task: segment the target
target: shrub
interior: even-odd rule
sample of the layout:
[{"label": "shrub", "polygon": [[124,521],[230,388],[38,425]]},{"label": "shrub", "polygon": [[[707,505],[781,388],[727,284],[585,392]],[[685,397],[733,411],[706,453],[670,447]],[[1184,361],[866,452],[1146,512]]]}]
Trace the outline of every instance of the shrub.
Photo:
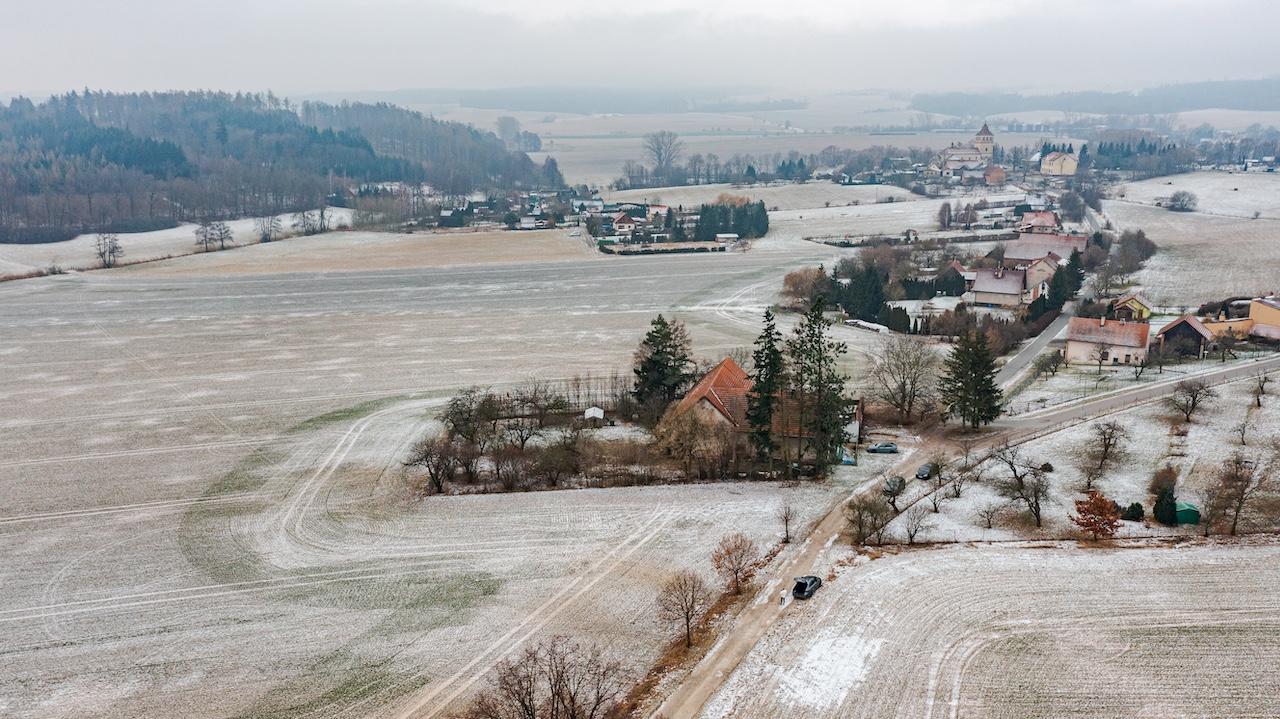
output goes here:
[{"label": "shrub", "polygon": [[1121,520],[1132,521],[1141,521],[1144,517],[1144,508],[1141,503],[1135,502],[1124,509],[1121,515]]},{"label": "shrub", "polygon": [[1158,495],[1162,492],[1167,490],[1171,493],[1175,490],[1178,477],[1178,470],[1174,467],[1170,465],[1166,465],[1155,472],[1148,486],[1149,491],[1154,495]]},{"label": "shrub", "polygon": [[1158,494],[1153,508],[1153,516],[1159,522],[1167,526],[1177,526],[1176,505],[1176,497],[1172,489],[1165,489]]}]

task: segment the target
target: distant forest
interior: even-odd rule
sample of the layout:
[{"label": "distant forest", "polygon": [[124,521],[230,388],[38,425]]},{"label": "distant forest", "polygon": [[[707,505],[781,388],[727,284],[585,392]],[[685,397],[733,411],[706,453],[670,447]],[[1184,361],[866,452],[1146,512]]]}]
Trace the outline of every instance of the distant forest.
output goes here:
[{"label": "distant forest", "polygon": [[910,107],[919,111],[960,116],[987,116],[1015,112],[1046,110],[1111,115],[1137,115],[1166,114],[1213,108],[1264,111],[1280,111],[1280,77],[1259,80],[1215,81],[1181,84],[1150,88],[1136,92],[1073,92],[1049,95],[1026,95],[1006,93],[958,93],[922,94],[914,96]]},{"label": "distant forest", "polygon": [[45,242],[65,240],[84,232],[129,232],[173,226],[178,222],[283,213],[318,207],[347,186],[384,181],[427,182],[446,194],[462,194],[478,188],[562,186],[558,171],[534,164],[523,152],[511,152],[494,134],[387,105],[307,104],[300,110],[271,94],[200,92],[120,94],[87,91],[54,97],[38,105],[22,97],[0,107],[0,242]]},{"label": "distant forest", "polygon": [[[679,91],[675,90],[609,87],[591,88],[524,87],[492,89],[415,89],[353,93],[347,95],[373,101],[383,101],[414,105],[451,104],[480,109],[585,114],[609,113],[632,114],[697,112],[752,112],[799,109],[808,106],[806,101],[794,99],[763,100],[734,97],[740,92],[738,88]],[[741,94],[749,94],[749,90],[741,89]]]}]

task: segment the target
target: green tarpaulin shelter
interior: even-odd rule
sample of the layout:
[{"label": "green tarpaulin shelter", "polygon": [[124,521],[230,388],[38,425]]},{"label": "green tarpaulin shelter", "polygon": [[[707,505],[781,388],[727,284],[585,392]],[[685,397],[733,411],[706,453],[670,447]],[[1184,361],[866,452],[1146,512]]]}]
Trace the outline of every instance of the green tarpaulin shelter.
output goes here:
[{"label": "green tarpaulin shelter", "polygon": [[1201,517],[1200,511],[1195,505],[1188,502],[1176,502],[1176,515],[1178,524],[1199,524]]}]

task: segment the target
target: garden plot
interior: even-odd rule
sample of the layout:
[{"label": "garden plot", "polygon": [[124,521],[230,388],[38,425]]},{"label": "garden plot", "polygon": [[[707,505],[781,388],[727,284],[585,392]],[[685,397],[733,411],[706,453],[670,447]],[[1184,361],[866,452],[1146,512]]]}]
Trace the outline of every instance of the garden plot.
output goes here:
[{"label": "garden plot", "polygon": [[1163,370],[1154,366],[1146,368],[1139,377],[1135,377],[1135,368],[1121,365],[1104,365],[1099,372],[1097,365],[1063,365],[1055,375],[1044,374],[1030,381],[1023,387],[1007,394],[1006,414],[1014,416],[1023,415],[1067,403],[1152,383],[1174,381],[1221,369],[1225,366],[1248,364],[1258,359],[1273,356],[1274,351],[1250,346],[1235,350],[1236,358],[1223,363],[1215,356],[1200,360],[1191,359],[1167,363]]},{"label": "garden plot", "polygon": [[1273,669],[1280,661],[1280,592],[1272,578],[1280,571],[1280,547],[1262,543],[1200,544],[1170,548],[1135,546],[1102,551],[1068,545],[976,545],[909,551],[870,561],[841,546],[829,551],[826,584],[811,601],[793,602],[702,711],[703,719],[812,717],[987,717],[1021,719],[1115,716],[1273,716],[1280,712],[1280,681]]},{"label": "garden plot", "polygon": [[1266,218],[1257,220],[1192,213],[1180,213],[1145,205],[1110,200],[1105,203],[1105,211],[1121,229],[1142,229],[1159,247],[1157,254],[1145,262],[1142,270],[1132,277],[1133,284],[1160,307],[1195,309],[1201,303],[1229,296],[1252,296],[1265,291],[1279,289],[1275,268],[1280,266],[1280,220]]},{"label": "garden plot", "polygon": [[[1153,498],[1148,488],[1155,471],[1169,465],[1179,470],[1177,498],[1199,504],[1216,471],[1233,453],[1239,451],[1264,460],[1274,441],[1280,440],[1280,402],[1273,396],[1260,409],[1253,406],[1250,381],[1240,381],[1217,387],[1220,396],[1208,402],[1185,427],[1185,435],[1171,428],[1174,418],[1180,422],[1183,417],[1161,403],[1143,405],[1094,421],[1049,434],[1019,447],[1024,460],[1037,465],[1047,462],[1053,466],[1051,495],[1043,505],[1043,528],[1033,526],[1028,512],[1021,505],[1007,505],[989,530],[978,512],[985,507],[1003,505],[1008,501],[998,495],[993,484],[1009,471],[994,461],[984,464],[982,481],[965,485],[960,499],[947,498],[940,503],[940,512],[929,517],[931,527],[917,536],[917,541],[959,542],[974,541],[1000,541],[1018,538],[1063,538],[1081,536],[1078,528],[1068,518],[1074,511],[1074,501],[1083,497],[1083,477],[1075,462],[1091,441],[1092,425],[1105,420],[1116,420],[1128,430],[1124,457],[1094,487],[1125,508],[1134,501],[1145,506],[1147,522],[1122,522],[1120,536],[1140,536],[1201,533],[1202,529],[1195,526],[1168,528],[1150,521]],[[1275,531],[1275,523],[1252,517],[1242,527],[1248,531]],[[890,524],[889,537],[905,542],[905,513]],[[923,482],[909,481],[909,497],[922,497],[928,489]],[[1246,419],[1250,425],[1246,446],[1241,446],[1237,426]]]},{"label": "garden plot", "polygon": [[[63,242],[34,244],[0,244],[0,276],[21,274],[35,270],[43,270],[55,264],[64,270],[96,268],[100,263],[95,253],[96,234],[87,234]],[[140,233],[126,233],[118,236],[125,254],[120,262],[129,263],[194,254],[199,251],[194,236],[195,224],[184,224],[174,228]],[[252,218],[228,221],[235,244],[241,245],[259,242]],[[329,208],[330,226],[352,225],[351,211],[340,208]],[[291,232],[293,214],[280,215],[282,229]]]},{"label": "garden plot", "polygon": [[1159,177],[1126,184],[1124,188],[1124,201],[1154,206],[1158,198],[1167,198],[1177,191],[1191,191],[1198,200],[1197,213],[1252,219],[1257,212],[1264,218],[1280,219],[1280,174],[1260,171],[1240,172],[1207,171]]}]

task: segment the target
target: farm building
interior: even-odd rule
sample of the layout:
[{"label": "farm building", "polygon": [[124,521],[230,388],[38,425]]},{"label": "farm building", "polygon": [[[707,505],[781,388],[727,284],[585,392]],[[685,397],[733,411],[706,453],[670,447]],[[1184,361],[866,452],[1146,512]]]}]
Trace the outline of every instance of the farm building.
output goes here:
[{"label": "farm building", "polygon": [[1157,332],[1155,342],[1161,351],[1173,352],[1185,356],[1204,357],[1215,337],[1196,316],[1185,315],[1164,326]]},{"label": "farm building", "polygon": [[1150,325],[1142,322],[1129,322],[1122,320],[1113,320],[1075,317],[1070,320],[1067,330],[1065,361],[1074,364],[1096,364],[1127,365],[1141,362],[1146,357]]}]

